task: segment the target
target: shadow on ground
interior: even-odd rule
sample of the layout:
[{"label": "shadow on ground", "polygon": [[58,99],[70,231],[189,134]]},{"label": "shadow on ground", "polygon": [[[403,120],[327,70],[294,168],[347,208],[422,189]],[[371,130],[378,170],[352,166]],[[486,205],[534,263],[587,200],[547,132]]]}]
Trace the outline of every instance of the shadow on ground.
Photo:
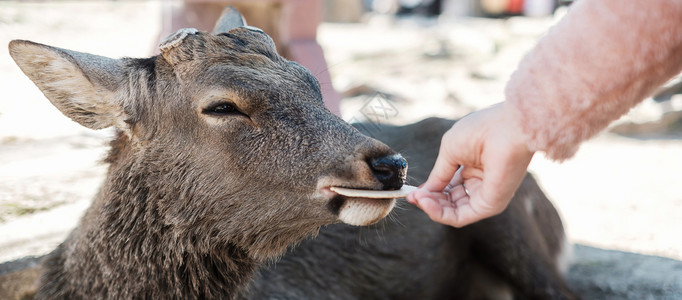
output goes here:
[{"label": "shadow on ground", "polygon": [[655,256],[644,255],[620,251],[608,250],[582,245],[576,245],[574,249],[575,253],[575,261],[568,274],[568,280],[572,287],[585,299],[599,299],[603,300],[618,299],[682,299],[682,261]]}]

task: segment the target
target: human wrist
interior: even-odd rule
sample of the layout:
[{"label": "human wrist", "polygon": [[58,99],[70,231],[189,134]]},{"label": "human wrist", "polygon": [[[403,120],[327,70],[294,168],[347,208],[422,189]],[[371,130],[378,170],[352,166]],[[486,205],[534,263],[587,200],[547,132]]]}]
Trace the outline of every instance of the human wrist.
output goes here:
[{"label": "human wrist", "polygon": [[502,127],[508,141],[512,147],[519,155],[532,156],[538,149],[533,149],[528,141],[528,136],[525,132],[521,121],[523,117],[519,115],[517,111],[513,108],[511,104],[507,102],[501,102],[498,108],[499,111]]}]

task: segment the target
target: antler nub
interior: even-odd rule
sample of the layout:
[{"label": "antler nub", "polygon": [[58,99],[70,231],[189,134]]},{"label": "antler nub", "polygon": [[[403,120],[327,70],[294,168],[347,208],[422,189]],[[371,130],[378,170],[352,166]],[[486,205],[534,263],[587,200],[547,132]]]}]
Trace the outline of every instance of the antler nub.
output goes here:
[{"label": "antler nub", "polygon": [[186,37],[191,34],[196,34],[199,30],[192,28],[182,28],[168,37],[162,42],[160,43],[159,47],[161,52],[165,52],[181,44]]}]

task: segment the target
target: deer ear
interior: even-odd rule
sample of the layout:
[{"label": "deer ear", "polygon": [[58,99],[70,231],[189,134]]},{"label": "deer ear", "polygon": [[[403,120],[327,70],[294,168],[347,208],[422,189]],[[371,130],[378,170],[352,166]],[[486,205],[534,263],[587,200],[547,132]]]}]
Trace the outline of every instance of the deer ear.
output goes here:
[{"label": "deer ear", "polygon": [[212,32],[212,34],[217,34],[225,32],[235,28],[240,27],[246,26],[246,22],[242,15],[234,8],[228,5],[223,11]]},{"label": "deer ear", "polygon": [[258,32],[266,35],[264,31],[259,28],[247,25],[245,18],[234,8],[228,5],[223,11],[212,32],[212,34],[218,34],[226,32],[239,27],[244,27],[252,31]]},{"label": "deer ear", "polygon": [[20,68],[37,86],[54,106],[60,110],[63,114],[82,125],[92,129],[100,129],[116,125],[122,129],[126,129],[123,104],[116,92],[124,77],[119,61],[114,59],[73,51],[58,48],[23,40],[12,40],[9,45],[10,54]]}]

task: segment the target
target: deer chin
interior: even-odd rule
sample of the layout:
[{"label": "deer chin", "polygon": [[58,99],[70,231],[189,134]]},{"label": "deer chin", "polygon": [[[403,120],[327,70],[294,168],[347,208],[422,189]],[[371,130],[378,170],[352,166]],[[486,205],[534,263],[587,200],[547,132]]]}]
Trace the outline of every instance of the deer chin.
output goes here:
[{"label": "deer chin", "polygon": [[339,210],[338,215],[339,220],[345,224],[357,226],[367,226],[376,223],[388,215],[395,205],[395,199],[380,199],[358,198],[346,198]]}]

